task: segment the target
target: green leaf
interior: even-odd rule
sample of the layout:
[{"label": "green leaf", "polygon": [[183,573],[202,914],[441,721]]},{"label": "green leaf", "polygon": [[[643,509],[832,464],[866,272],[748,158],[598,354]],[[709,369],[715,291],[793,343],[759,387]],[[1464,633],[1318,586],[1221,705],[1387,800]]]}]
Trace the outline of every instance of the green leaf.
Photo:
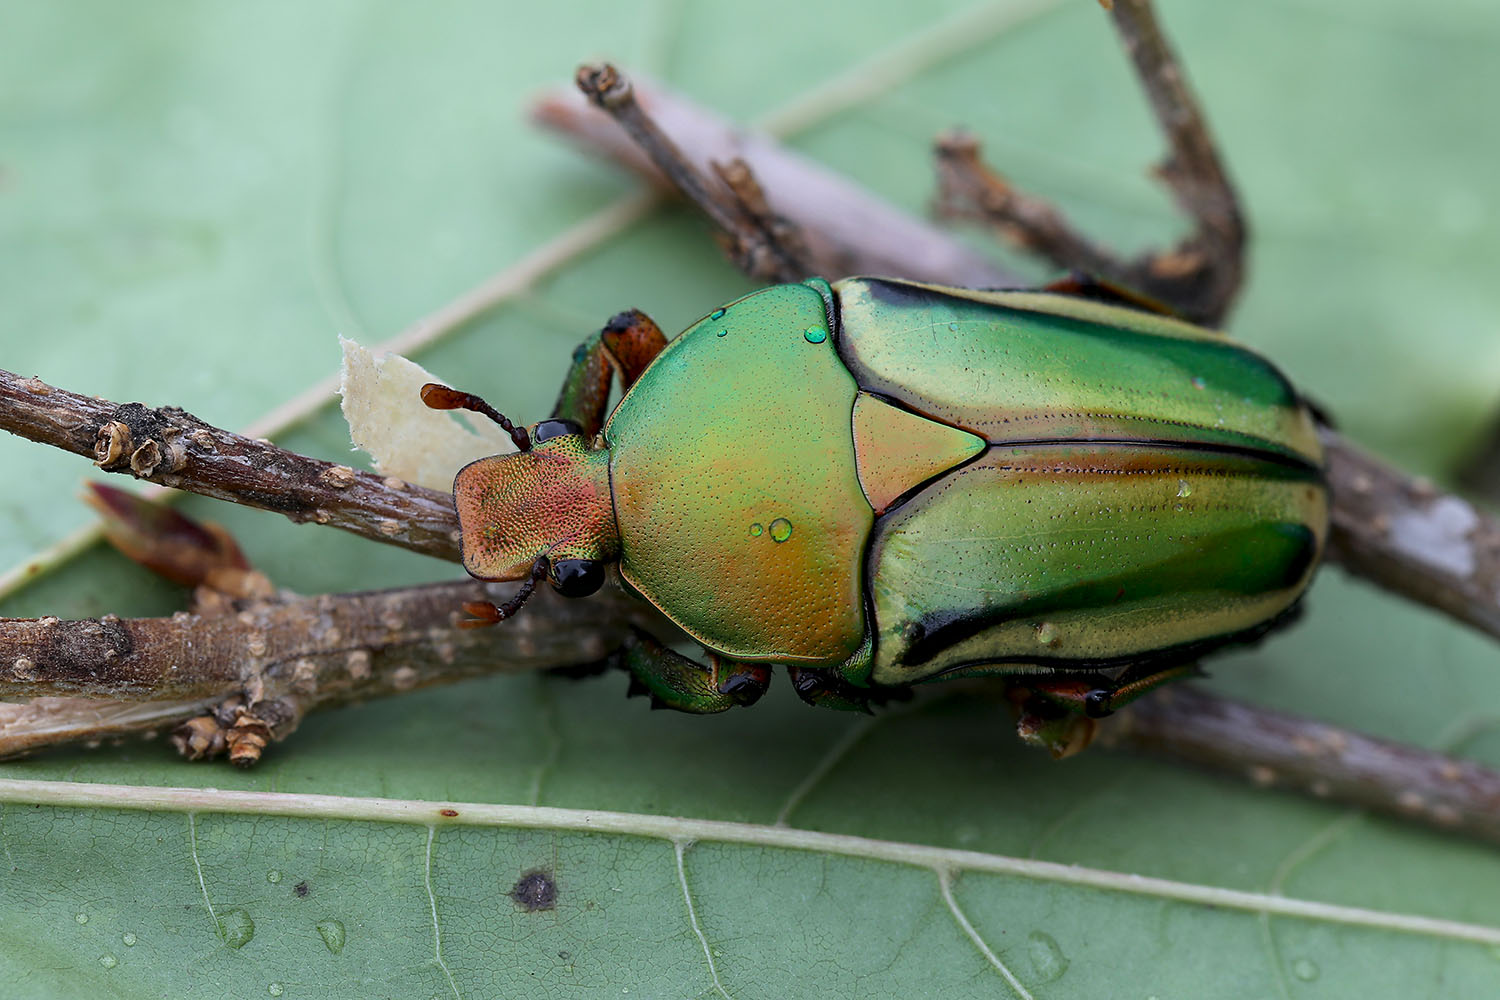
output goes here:
[{"label": "green leaf", "polygon": [[[781,685],[756,709],[703,720],[647,711],[617,677],[497,679],[312,717],[252,773],[180,762],[160,742],[49,754],[2,766],[0,780],[93,785],[0,785],[0,996],[781,996],[1466,997],[1490,995],[1500,974],[1500,859],[1492,849],[1280,792],[1103,751],[1058,764],[1017,747],[998,705],[940,689],[873,721],[807,710]],[[527,131],[523,102],[538,87],[565,81],[577,59],[605,53],[746,119],[786,106],[882,51],[909,51],[941,10],[886,1],[851,12],[808,3],[609,5],[380,4],[74,3],[0,7],[0,215],[5,367],[114,399],[184,406],[217,425],[244,427],[334,371],[338,332],[377,342],[631,196],[631,183]],[[1357,441],[1440,478],[1483,430],[1496,398],[1500,192],[1495,11],[1477,0],[1286,0],[1257,4],[1182,3],[1163,11],[1244,191],[1255,230],[1252,285],[1234,332],[1277,358]],[[1142,171],[1161,146],[1097,5],[1054,3],[1012,21],[1000,0],[958,46],[821,119],[794,144],[916,211],[930,195],[926,141],[939,126],[968,124],[1017,182],[1061,200],[1086,228],[1124,247],[1164,238],[1180,225]],[[1256,650],[1213,661],[1217,690],[1392,738],[1458,749],[1500,766],[1495,648],[1450,623],[1328,573],[1314,587],[1303,622]],[[745,289],[684,212],[663,211],[600,238],[419,359],[531,420],[547,406],[572,346],[605,316],[638,305],[675,329]],[[278,583],[305,592],[360,589],[451,577],[454,567],[253,511],[188,500],[185,510],[226,523]],[[8,438],[0,566],[18,565],[88,521],[74,494],[84,461]],[[97,548],[5,603],[7,614],[167,614],[187,597]],[[280,442],[330,459],[349,460],[346,432],[331,406]],[[552,908],[527,910],[510,893],[534,871],[556,884]]]}]

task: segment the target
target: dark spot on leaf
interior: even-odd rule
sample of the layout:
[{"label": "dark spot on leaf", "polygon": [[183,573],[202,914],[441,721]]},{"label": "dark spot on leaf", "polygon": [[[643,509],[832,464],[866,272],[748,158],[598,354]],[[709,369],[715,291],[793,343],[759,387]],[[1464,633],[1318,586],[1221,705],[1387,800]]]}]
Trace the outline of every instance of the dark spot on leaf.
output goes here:
[{"label": "dark spot on leaf", "polygon": [[565,961],[571,959],[571,953],[567,951],[560,951],[556,954],[558,958]]},{"label": "dark spot on leaf", "polygon": [[459,815],[458,811],[450,808],[446,808],[439,810],[439,815],[449,818],[457,817]]},{"label": "dark spot on leaf", "polygon": [[308,882],[304,880],[296,884],[293,889],[295,895],[299,898],[306,898],[310,892],[310,886]]},{"label": "dark spot on leaf", "polygon": [[540,870],[534,870],[525,873],[518,879],[510,893],[511,897],[524,911],[531,912],[554,909],[558,892],[556,883],[548,872]]}]

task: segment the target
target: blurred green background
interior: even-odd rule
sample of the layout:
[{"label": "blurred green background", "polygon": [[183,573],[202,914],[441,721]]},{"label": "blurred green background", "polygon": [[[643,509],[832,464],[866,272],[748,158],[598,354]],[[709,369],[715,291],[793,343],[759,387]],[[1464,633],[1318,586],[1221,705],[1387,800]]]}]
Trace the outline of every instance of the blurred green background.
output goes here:
[{"label": "blurred green background", "polygon": [[[109,399],[180,405],[220,427],[245,426],[336,369],[338,333],[376,343],[633,192],[633,182],[530,131],[524,109],[538,88],[566,84],[580,59],[608,56],[745,121],[793,104],[855,66],[886,74],[936,24],[970,4],[686,3],[544,5],[476,2],[68,3],[0,5],[0,366]],[[0,996],[300,996],[1007,996],[1010,989],[946,904],[933,871],[857,858],[701,843],[677,858],[665,840],[486,827],[443,829],[356,822],[8,806],[0,810]],[[55,753],[0,766],[0,776],[550,805],[771,823],[792,802],[792,825],[1500,926],[1500,858],[1493,849],[1153,761],[1095,752],[1059,765],[1018,747],[997,707],[935,690],[904,710],[869,721],[804,709],[781,683],[756,709],[703,720],[647,711],[616,676],[575,683],[537,677],[488,681],[314,717],[251,773],[181,762],[159,743]],[[1500,13],[1489,0],[1298,0],[1205,4],[1177,0],[1162,8],[1244,195],[1253,230],[1251,283],[1231,329],[1273,357],[1361,444],[1443,481],[1484,433],[1500,398],[1500,115]],[[917,212],[931,196],[928,139],[943,126],[966,124],[1016,182],[1059,200],[1088,231],[1128,249],[1173,235],[1181,225],[1145,173],[1161,146],[1101,10],[1090,0],[995,1],[958,44],[791,138],[791,144]],[[1500,952],[1448,939],[1220,911],[1152,898],[959,873],[955,904],[997,959],[1036,997],[1475,997],[1500,990]],[[1256,650],[1213,661],[1219,692],[1500,764],[1500,668],[1493,645],[1330,571],[1314,586],[1303,623]],[[746,288],[684,211],[667,208],[587,249],[417,359],[529,421],[544,414],[572,347],[607,315],[637,305],[674,330]],[[276,582],[303,592],[368,589],[454,576],[454,567],[265,514],[189,499],[183,509],[227,524]],[[5,437],[0,569],[18,565],[89,520],[76,496],[86,461]],[[100,549],[1,604],[7,615],[167,614],[187,598]],[[345,428],[332,405],[279,443],[326,459],[351,461]],[[558,908],[525,914],[506,896],[519,873],[541,866],[558,877]],[[255,930],[237,949],[216,931],[215,919]],[[815,765],[828,772],[794,798]]]}]

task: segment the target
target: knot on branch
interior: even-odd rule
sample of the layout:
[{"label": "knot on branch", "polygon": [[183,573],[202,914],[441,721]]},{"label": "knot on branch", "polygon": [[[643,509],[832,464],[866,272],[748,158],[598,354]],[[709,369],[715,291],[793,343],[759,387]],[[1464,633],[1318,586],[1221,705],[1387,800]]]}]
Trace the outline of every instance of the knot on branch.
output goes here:
[{"label": "knot on branch", "polygon": [[179,725],[171,734],[171,741],[180,754],[190,760],[199,760],[227,754],[229,762],[244,769],[257,763],[270,742],[282,739],[295,729],[301,714],[299,706],[289,698],[277,698],[250,703],[244,694],[227,699],[214,708],[211,714],[195,717]]},{"label": "knot on branch", "polygon": [[183,429],[174,425],[158,411],[137,403],[120,405],[97,432],[94,447],[95,464],[106,471],[116,471],[128,466],[134,475],[140,478],[149,478],[159,472],[177,472],[187,464],[187,453],[182,441]]}]

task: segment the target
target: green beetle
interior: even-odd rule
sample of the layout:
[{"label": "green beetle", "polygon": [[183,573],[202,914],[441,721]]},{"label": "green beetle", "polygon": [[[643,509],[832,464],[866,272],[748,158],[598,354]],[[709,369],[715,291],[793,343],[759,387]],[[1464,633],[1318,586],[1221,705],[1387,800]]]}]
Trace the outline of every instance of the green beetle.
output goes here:
[{"label": "green beetle", "polygon": [[[506,606],[469,605],[481,625],[512,615],[542,578],[570,597],[594,592],[614,563],[622,580],[707,650],[703,666],[640,634],[623,652],[623,663],[658,704],[697,713],[753,702],[765,689],[773,663],[787,666],[802,698],[835,707],[864,708],[872,695],[939,678],[1008,674],[1055,708],[1046,718],[1097,716],[1184,670],[1207,650],[1260,636],[1295,604],[1316,569],[1327,532],[1328,496],[1313,416],[1272,364],[1220,334],[1124,304],[1046,291],[975,291],[887,279],[854,278],[767,287],[713,312],[670,343],[643,313],[623,313],[578,349],[553,420],[520,430],[475,397],[436,385],[423,389],[428,405],[484,411],[510,429],[521,451],[471,463],[454,481],[465,569],[480,579],[528,581]],[[618,372],[625,395],[604,422],[611,372]]]}]

